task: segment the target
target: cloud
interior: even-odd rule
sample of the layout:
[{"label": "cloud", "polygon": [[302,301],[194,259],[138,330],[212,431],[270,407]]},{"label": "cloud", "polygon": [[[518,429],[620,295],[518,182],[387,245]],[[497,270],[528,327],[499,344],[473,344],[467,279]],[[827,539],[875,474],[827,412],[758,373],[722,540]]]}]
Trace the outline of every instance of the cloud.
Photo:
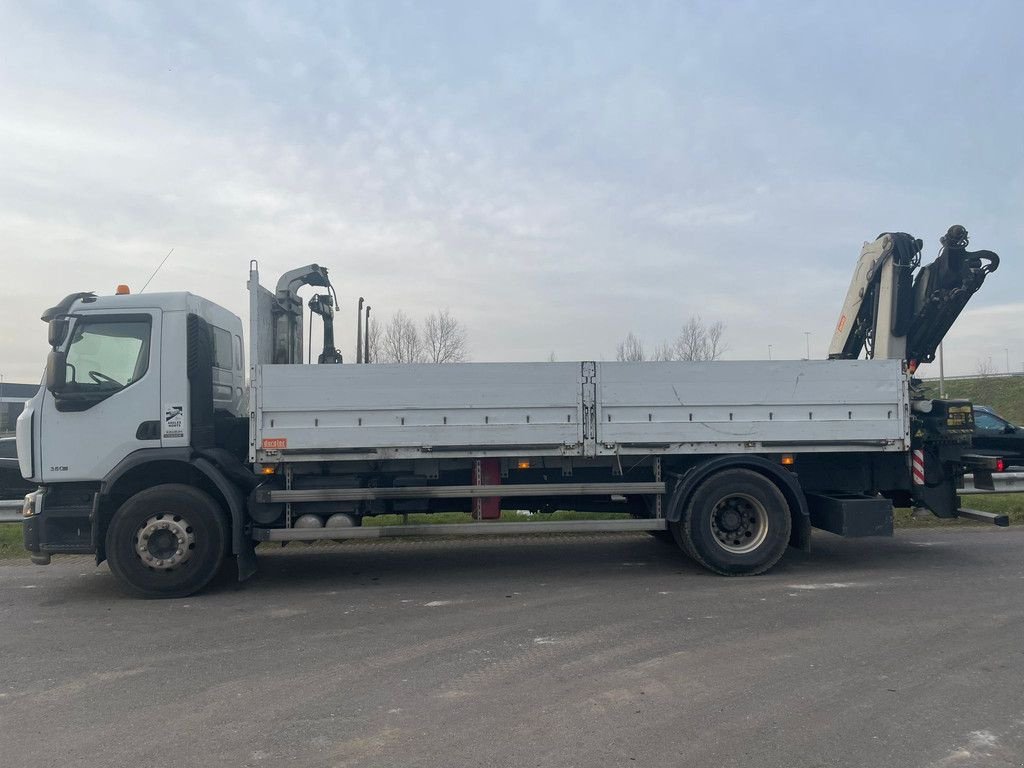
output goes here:
[{"label": "cloud", "polygon": [[[1024,246],[1024,230],[1015,213],[1024,201],[1016,92],[1019,53],[1002,34],[1005,18],[972,29],[977,42],[953,57],[957,83],[972,72],[1003,81],[1008,97],[985,116],[983,141],[964,142],[976,124],[946,110],[936,122],[921,117],[947,93],[927,67],[953,68],[948,50],[938,58],[865,41],[852,9],[842,23],[809,10],[787,14],[788,33],[774,14],[753,7],[711,11],[596,8],[586,14],[554,2],[508,9],[434,7],[216,5],[191,8],[104,3],[58,10],[42,6],[6,6],[0,23],[5,62],[0,78],[0,261],[15,292],[0,309],[6,379],[36,379],[46,347],[40,311],[71,291],[141,285],[170,247],[176,250],[149,290],[192,290],[245,315],[248,260],[258,258],[267,283],[295,265],[314,261],[330,266],[348,319],[362,294],[380,318],[399,308],[416,317],[447,306],[468,325],[474,359],[608,358],[628,329],[653,342],[668,339],[693,312],[726,323],[731,357],[804,356],[805,331],[811,331],[812,355],[823,356],[861,244],[881,231],[901,229],[927,236],[930,248],[954,220],[969,225],[978,245],[1013,254]],[[953,334],[983,328],[995,338],[1019,339],[1020,315],[1011,310],[1022,270],[1009,258],[967,311]],[[886,50],[885,66],[867,61],[852,69],[842,53],[860,45]],[[892,18],[895,30],[945,28],[938,13],[925,19]],[[950,351],[949,365],[971,369],[984,335],[970,336],[971,353]],[[1004,55],[997,66],[970,53],[985,42]],[[856,38],[814,37],[839,25]],[[344,326],[339,344],[352,350],[355,328]],[[886,102],[896,76],[904,98]],[[781,50],[765,29],[773,29],[789,42]]]}]

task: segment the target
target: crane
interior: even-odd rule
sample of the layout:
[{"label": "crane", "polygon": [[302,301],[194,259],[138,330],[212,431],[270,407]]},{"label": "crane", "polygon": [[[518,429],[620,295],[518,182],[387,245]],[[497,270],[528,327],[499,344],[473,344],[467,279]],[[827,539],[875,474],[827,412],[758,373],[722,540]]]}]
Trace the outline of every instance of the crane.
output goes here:
[{"label": "crane", "polygon": [[882,233],[874,241],[864,244],[829,349],[829,359],[857,359],[863,350],[868,358],[903,359],[912,374],[921,363],[933,362],[939,344],[970,299],[999,264],[999,255],[987,250],[968,251],[968,230],[960,225],[953,225],[940,240],[941,250],[934,262],[920,268],[923,241],[903,232]]}]

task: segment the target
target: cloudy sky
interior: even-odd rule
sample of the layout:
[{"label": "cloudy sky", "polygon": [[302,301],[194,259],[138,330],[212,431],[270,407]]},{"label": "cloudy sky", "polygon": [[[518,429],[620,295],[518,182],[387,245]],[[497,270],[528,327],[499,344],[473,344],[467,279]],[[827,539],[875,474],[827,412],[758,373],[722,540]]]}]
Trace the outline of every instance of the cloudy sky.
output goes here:
[{"label": "cloudy sky", "polygon": [[71,291],[139,287],[171,247],[175,251],[148,290],[198,292],[244,316],[247,263],[258,258],[266,284],[287,268],[314,261],[329,266],[343,304],[340,346],[351,357],[356,298],[365,295],[381,317],[399,308],[416,317],[447,306],[468,326],[474,360],[611,359],[618,341],[630,329],[652,344],[672,337],[690,314],[725,322],[729,358],[802,357],[809,330],[812,356],[823,357],[861,245],[882,231],[909,231],[924,239],[930,261],[947,226],[962,222],[972,233],[972,247],[997,250],[1005,261],[947,339],[947,368],[968,374],[989,357],[997,368],[1024,366],[1024,48],[1021,43],[1024,6],[1016,2],[813,2],[703,3],[489,2],[229,3],[0,2],[0,263],[3,273],[1,372],[7,381],[38,381],[46,350],[40,312]]}]

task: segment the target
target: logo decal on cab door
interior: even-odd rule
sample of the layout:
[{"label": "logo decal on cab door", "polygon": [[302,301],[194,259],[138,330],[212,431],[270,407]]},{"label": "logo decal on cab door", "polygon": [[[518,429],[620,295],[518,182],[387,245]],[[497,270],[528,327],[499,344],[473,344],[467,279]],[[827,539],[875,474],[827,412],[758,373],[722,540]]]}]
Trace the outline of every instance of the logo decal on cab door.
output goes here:
[{"label": "logo decal on cab door", "polygon": [[184,438],[184,406],[180,404],[169,404],[164,406],[162,435],[163,439]]}]

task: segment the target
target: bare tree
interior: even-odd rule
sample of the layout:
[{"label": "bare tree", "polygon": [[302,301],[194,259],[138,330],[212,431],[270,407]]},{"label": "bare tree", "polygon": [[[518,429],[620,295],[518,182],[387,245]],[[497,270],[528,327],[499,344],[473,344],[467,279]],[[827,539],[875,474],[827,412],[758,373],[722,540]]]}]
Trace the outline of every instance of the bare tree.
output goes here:
[{"label": "bare tree", "polygon": [[698,314],[690,317],[682,329],[674,344],[674,359],[684,361],[707,361],[719,359],[727,348],[723,341],[724,325],[721,321],[706,325]]},{"label": "bare tree", "polygon": [[381,357],[385,362],[394,363],[415,363],[425,361],[426,357],[423,342],[414,322],[403,312],[399,309],[389,320],[383,330],[383,335],[381,341]]},{"label": "bare tree", "polygon": [[468,336],[464,325],[447,309],[437,311],[426,317],[420,330],[410,317],[399,309],[382,327],[371,319],[366,331],[369,347],[368,362],[407,363],[446,363],[461,362],[468,359]]},{"label": "bare tree", "polygon": [[673,345],[667,343],[663,343],[655,346],[650,359],[653,361],[671,361],[675,359],[675,353]]},{"label": "bare tree", "polygon": [[721,321],[706,325],[698,314],[689,318],[674,341],[656,345],[648,356],[641,340],[631,332],[617,346],[616,359],[623,361],[639,361],[647,359],[654,361],[707,361],[719,359],[728,348],[724,341],[724,325]]},{"label": "bare tree", "polygon": [[[976,368],[977,373],[980,379],[974,382],[975,385],[972,392],[972,400],[979,403],[990,403],[994,397],[995,393],[996,382],[993,377],[997,374],[997,370],[990,357],[986,359],[981,358],[977,359]],[[946,386],[949,387],[949,381]]]},{"label": "bare tree", "polygon": [[997,373],[996,368],[991,359],[985,360],[978,358],[976,365],[976,369],[977,375],[984,377],[988,377]]},{"label": "bare tree", "polygon": [[618,343],[616,354],[616,360],[626,362],[635,362],[645,360],[645,354],[642,341],[630,331],[622,342]]},{"label": "bare tree", "polygon": [[464,327],[446,308],[428,315],[424,322],[423,339],[423,346],[427,361],[434,363],[451,363],[462,362],[468,359],[468,344],[466,331]]},{"label": "bare tree", "polygon": [[382,347],[381,328],[379,322],[374,318],[368,318],[365,333],[366,355],[365,363],[377,363],[382,362]]}]

